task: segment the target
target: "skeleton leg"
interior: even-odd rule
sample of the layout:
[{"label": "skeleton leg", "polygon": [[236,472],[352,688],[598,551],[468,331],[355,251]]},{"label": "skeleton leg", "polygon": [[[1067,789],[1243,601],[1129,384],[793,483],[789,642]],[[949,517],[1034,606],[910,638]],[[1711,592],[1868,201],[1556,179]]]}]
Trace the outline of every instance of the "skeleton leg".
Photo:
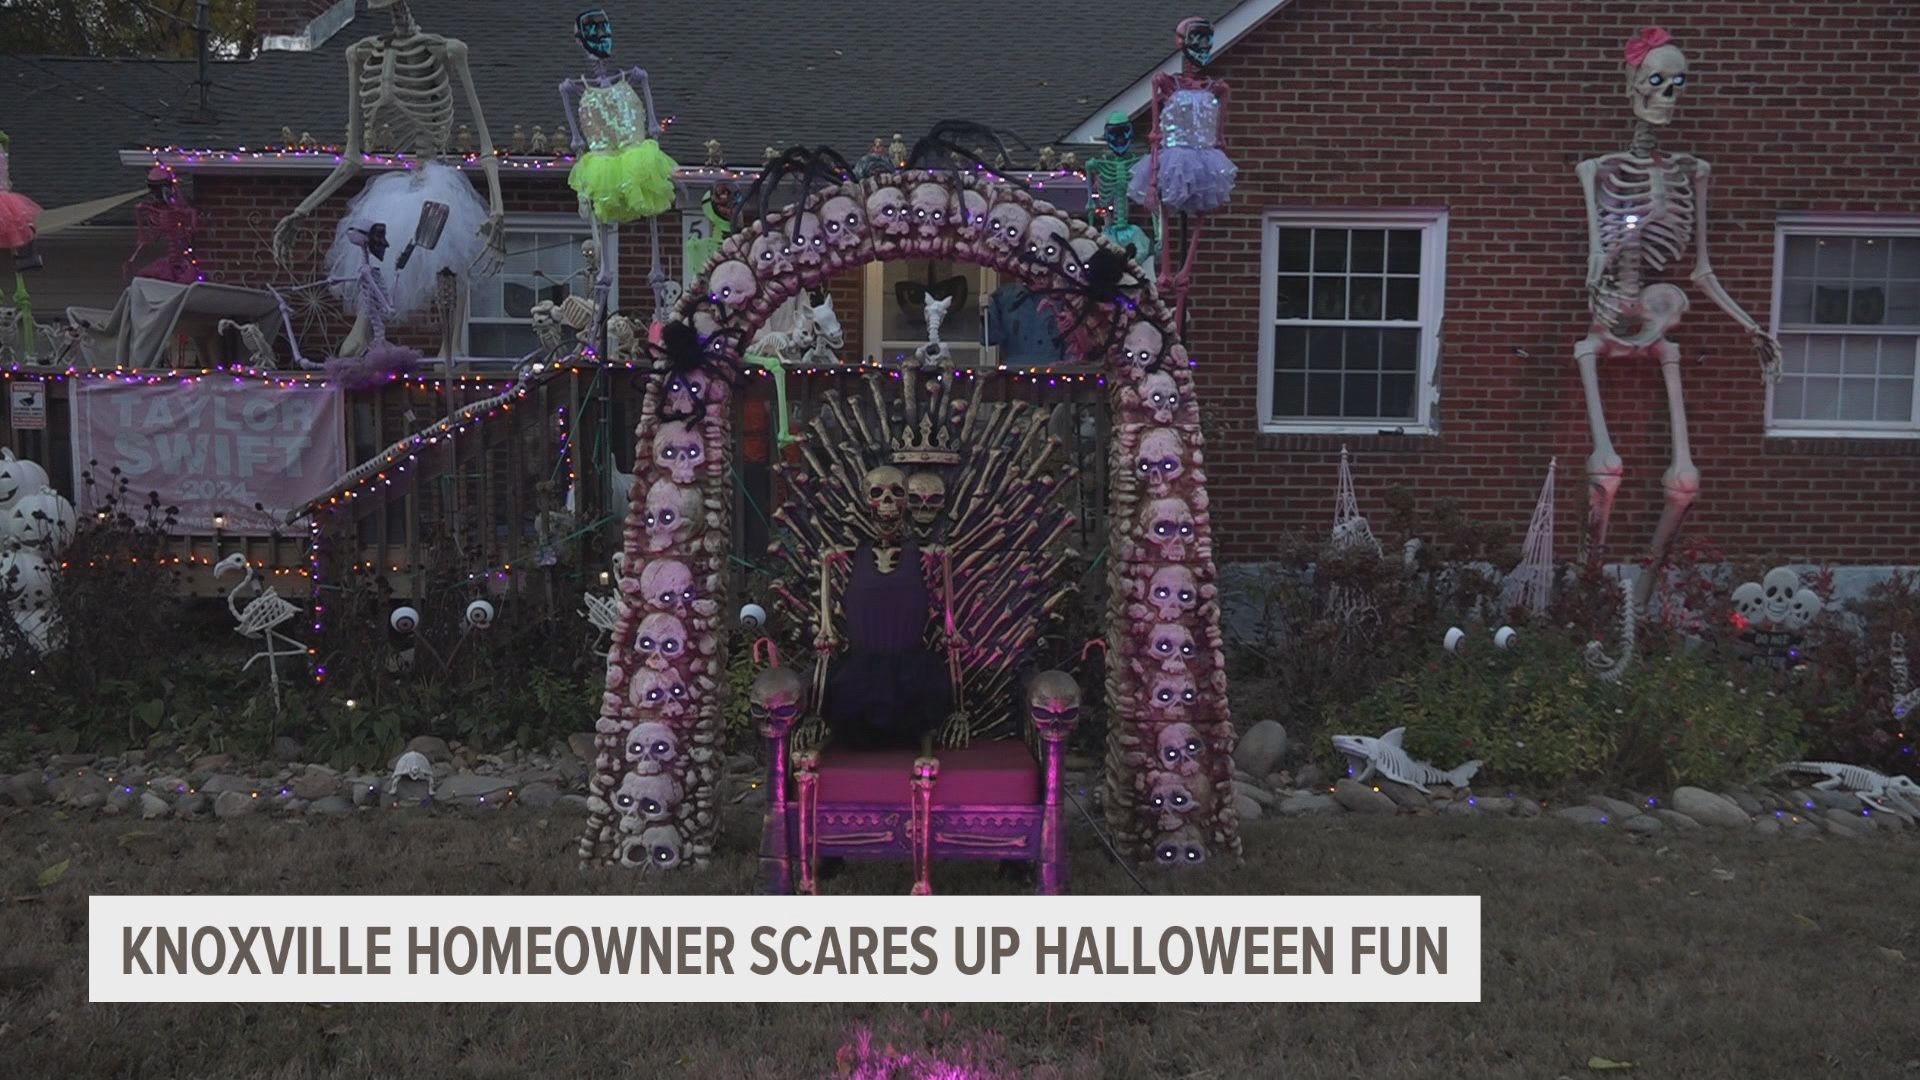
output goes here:
[{"label": "skeleton leg", "polygon": [[1602,342],[1598,335],[1590,335],[1575,346],[1575,358],[1583,381],[1588,417],[1594,448],[1587,460],[1590,508],[1583,555],[1588,560],[1599,558],[1603,550],[1614,500],[1621,483],[1623,464],[1611,443],[1600,397],[1597,368]]},{"label": "skeleton leg", "polygon": [[1645,573],[1635,585],[1636,610],[1645,612],[1655,584],[1662,571],[1671,543],[1699,490],[1700,476],[1691,459],[1679,367],[1681,351],[1675,343],[1663,339],[1658,346],[1661,368],[1666,388],[1672,429],[1673,459],[1662,480],[1665,500],[1665,507],[1653,539]]}]

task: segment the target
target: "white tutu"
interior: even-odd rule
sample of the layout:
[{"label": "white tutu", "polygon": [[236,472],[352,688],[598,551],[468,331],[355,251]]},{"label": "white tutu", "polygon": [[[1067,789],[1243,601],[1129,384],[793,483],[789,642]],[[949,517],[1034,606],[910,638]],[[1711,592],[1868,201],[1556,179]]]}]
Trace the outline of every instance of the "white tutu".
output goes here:
[{"label": "white tutu", "polygon": [[[489,208],[466,177],[456,168],[430,162],[408,170],[398,170],[378,175],[352,200],[338,226],[328,255],[329,275],[336,279],[356,279],[363,261],[364,253],[346,238],[350,225],[385,223],[390,249],[382,263],[397,322],[430,310],[436,290],[436,275],[444,268],[471,282],[477,273],[475,265],[488,246],[480,231],[490,216]],[[431,200],[449,207],[448,219],[435,249],[416,248],[404,269],[396,269],[398,258],[414,235],[423,205]]]}]

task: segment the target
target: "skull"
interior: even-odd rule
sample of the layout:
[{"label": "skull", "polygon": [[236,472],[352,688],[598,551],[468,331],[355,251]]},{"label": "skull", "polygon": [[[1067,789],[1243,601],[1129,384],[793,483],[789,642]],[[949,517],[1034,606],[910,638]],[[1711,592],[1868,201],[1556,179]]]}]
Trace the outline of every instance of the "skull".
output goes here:
[{"label": "skull", "polygon": [[748,263],[735,259],[721,263],[710,275],[708,281],[708,299],[724,309],[744,305],[750,302],[758,293],[758,284],[753,269]]},{"label": "skull", "polygon": [[620,314],[614,314],[606,320],[609,359],[626,360],[633,358],[640,336],[639,331],[630,317]]},{"label": "skull", "polygon": [[812,212],[802,212],[794,225],[791,244],[793,260],[800,266],[810,269],[820,267],[826,252],[826,236],[820,217]]},{"label": "skull", "polygon": [[684,677],[676,671],[646,668],[635,672],[629,686],[629,700],[634,706],[655,710],[660,716],[673,717],[683,716],[693,696]]},{"label": "skull", "polygon": [[1150,323],[1143,321],[1136,323],[1129,329],[1122,342],[1122,361],[1132,367],[1143,368],[1157,361],[1162,354],[1164,346],[1164,336]]},{"label": "skull", "polygon": [[933,239],[939,237],[946,227],[951,213],[951,201],[948,190],[943,185],[934,183],[922,183],[913,188],[910,199],[910,211],[913,227],[922,238]]},{"label": "skull", "polygon": [[1022,251],[1022,244],[1033,216],[1025,207],[1014,201],[1002,201],[990,211],[987,244],[996,252],[1003,255],[1013,255]]},{"label": "skull", "polygon": [[1647,52],[1638,65],[1629,64],[1626,68],[1628,96],[1636,118],[1654,125],[1666,125],[1670,122],[1679,97],[1687,81],[1687,63],[1685,55],[1676,45],[1662,43]]},{"label": "skull", "polygon": [[654,464],[668,472],[676,484],[691,484],[695,482],[696,469],[703,461],[703,440],[697,432],[690,430],[683,421],[670,421],[660,427],[653,440]]},{"label": "skull", "polygon": [[1187,672],[1171,673],[1164,671],[1154,675],[1148,696],[1148,707],[1159,719],[1178,718],[1187,716],[1187,709],[1197,703],[1197,686]]},{"label": "skull", "polygon": [[905,194],[898,186],[881,186],[865,197],[865,216],[871,228],[886,237],[897,240],[909,235],[911,228],[911,209]]},{"label": "skull", "polygon": [[1156,570],[1148,584],[1148,600],[1163,621],[1175,621],[1193,610],[1198,602],[1199,590],[1192,571],[1184,565],[1169,565]]},{"label": "skull", "polygon": [[681,841],[677,830],[669,825],[662,824],[645,829],[638,838],[626,844],[621,853],[620,860],[622,865],[629,868],[649,867],[660,870],[672,870],[680,864],[682,857]]},{"label": "skull", "polygon": [[1200,802],[1200,793],[1194,790],[1200,778],[1183,776],[1172,772],[1155,771],[1147,774],[1148,793],[1145,800],[1146,806],[1158,816],[1158,828],[1165,833],[1177,830],[1189,814],[1197,808]]},{"label": "skull", "polygon": [[433,770],[431,762],[425,755],[417,751],[408,751],[400,756],[395,762],[387,791],[392,794],[400,780],[424,781],[431,785],[433,778]]},{"label": "skull", "polygon": [[1083,236],[1074,238],[1069,241],[1064,261],[1060,268],[1063,275],[1071,281],[1084,284],[1088,280],[1086,269],[1099,249],[1098,243],[1092,238]]},{"label": "skull", "polygon": [[1157,863],[1164,867],[1187,866],[1199,865],[1205,861],[1207,852],[1198,829],[1192,825],[1184,825],[1175,830],[1163,834],[1154,842],[1154,855]]},{"label": "skull", "polygon": [[989,228],[989,204],[985,196],[976,191],[964,188],[959,194],[958,228],[961,239],[972,241],[979,240]]},{"label": "skull", "polygon": [[863,481],[868,507],[873,521],[885,531],[891,531],[900,525],[906,495],[905,476],[900,469],[890,466],[881,466],[868,471]]},{"label": "skull", "polygon": [[664,772],[679,759],[679,740],[668,725],[654,720],[637,724],[626,738],[626,758],[634,767],[634,771],[643,775],[654,775]]},{"label": "skull", "polygon": [[1028,686],[1028,701],[1029,717],[1043,738],[1063,738],[1070,733],[1077,722],[1082,700],[1082,693],[1077,683],[1069,674],[1056,670],[1047,670],[1036,675]]},{"label": "skull", "polygon": [[694,406],[698,401],[716,402],[724,399],[725,385],[724,381],[714,380],[703,371],[686,374],[675,374],[669,377],[665,389],[669,414],[690,415],[695,411]]},{"label": "skull", "polygon": [[1204,748],[1204,743],[1196,729],[1190,724],[1183,722],[1168,724],[1158,735],[1156,761],[1161,768],[1184,776],[1192,776],[1200,771],[1200,756]]},{"label": "skull", "polygon": [[827,246],[839,253],[846,253],[859,246],[862,238],[864,219],[860,202],[850,195],[834,195],[821,203],[820,218]]},{"label": "skull", "polygon": [[757,277],[766,278],[788,274],[794,269],[791,259],[792,246],[785,229],[769,220],[761,234],[753,242],[749,250],[749,263]]},{"label": "skull", "polygon": [[1809,588],[1801,588],[1794,595],[1790,602],[1785,624],[1790,629],[1802,629],[1818,615],[1823,606],[1823,602],[1818,594]]},{"label": "skull", "polygon": [[1766,621],[1775,624],[1781,623],[1786,619],[1794,594],[1800,587],[1800,576],[1790,568],[1780,567],[1769,571],[1762,581]]},{"label": "skull", "polygon": [[682,798],[681,786],[668,774],[643,775],[634,771],[626,775],[614,796],[614,805],[623,816],[622,829],[631,832],[640,831],[639,822],[659,822],[669,819]]},{"label": "skull", "polygon": [[[1163,424],[1171,423],[1180,401],[1176,385],[1172,376],[1165,372],[1156,371],[1146,375],[1140,385],[1141,398],[1151,412],[1156,423]],[[1151,330],[1146,324],[1137,324]]]},{"label": "skull", "polygon": [[749,714],[764,735],[775,738],[790,729],[802,710],[805,693],[805,684],[797,673],[788,668],[772,667],[759,673],[752,682],[749,692]]},{"label": "skull", "polygon": [[1168,428],[1154,428],[1146,432],[1142,439],[1136,461],[1137,471],[1154,495],[1161,496],[1168,494],[1171,484],[1182,475],[1185,447],[1178,433]]},{"label": "skull", "polygon": [[677,616],[654,611],[643,618],[636,633],[635,648],[645,655],[646,666],[656,671],[666,671],[670,665],[681,660],[688,652],[687,632],[684,624]]},{"label": "skull", "polygon": [[1764,589],[1758,582],[1746,582],[1735,589],[1731,598],[1735,611],[1750,624],[1765,622],[1766,595]]},{"label": "skull", "polygon": [[1187,662],[1197,655],[1198,650],[1190,630],[1183,625],[1175,623],[1153,625],[1149,637],[1149,646],[1152,657],[1159,660],[1163,671],[1176,672],[1186,670]]},{"label": "skull", "polygon": [[1053,215],[1033,217],[1027,232],[1024,253],[1028,261],[1044,267],[1054,268],[1062,266],[1066,262],[1070,252],[1068,227],[1065,218]]},{"label": "skull", "polygon": [[15,542],[56,554],[72,539],[76,525],[74,509],[64,497],[51,489],[43,490],[17,498],[6,518],[4,531],[10,533]]},{"label": "skull", "polygon": [[0,448],[0,511],[8,510],[16,500],[25,495],[41,491],[49,485],[49,479],[45,471],[35,462],[16,458],[11,448]]},{"label": "skull", "polygon": [[944,478],[940,474],[929,471],[917,471],[908,477],[906,483],[906,498],[908,510],[915,525],[923,531],[931,528],[942,512],[946,501],[946,486]]},{"label": "skull", "polygon": [[1192,513],[1185,501],[1175,496],[1150,500],[1143,508],[1141,518],[1141,531],[1147,541],[1155,545],[1163,559],[1170,561],[1183,561],[1196,533]]},{"label": "skull", "polygon": [[666,478],[660,478],[651,485],[646,496],[644,526],[649,538],[649,550],[659,552],[697,535],[704,525],[702,500],[698,488],[679,485]]},{"label": "skull", "polygon": [[655,610],[680,613],[696,599],[692,571],[683,563],[670,559],[649,562],[642,570],[639,579],[640,593],[645,603]]},{"label": "skull", "polygon": [[19,549],[0,556],[0,595],[12,596],[12,606],[18,611],[38,611],[47,607],[52,601],[54,579],[52,566],[41,554],[29,549]]}]

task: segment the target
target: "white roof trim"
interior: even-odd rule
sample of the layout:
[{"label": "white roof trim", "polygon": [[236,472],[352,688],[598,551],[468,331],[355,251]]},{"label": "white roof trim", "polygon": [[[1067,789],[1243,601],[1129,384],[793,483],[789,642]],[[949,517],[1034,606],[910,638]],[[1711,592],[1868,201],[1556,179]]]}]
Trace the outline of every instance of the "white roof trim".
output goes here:
[{"label": "white roof trim", "polygon": [[312,20],[298,34],[263,35],[259,44],[260,51],[312,51],[319,48],[337,32],[351,22],[355,14],[356,0],[339,0],[333,6]]},{"label": "white roof trim", "polygon": [[[1102,106],[1060,141],[1067,144],[1099,143],[1103,140],[1106,117],[1116,110],[1133,116],[1151,103],[1151,82],[1156,74],[1177,74],[1181,69],[1182,53],[1174,51],[1154,69]],[[1214,56],[1221,55],[1268,18],[1286,6],[1292,0],[1245,0],[1230,12],[1213,23],[1215,33]]]}]

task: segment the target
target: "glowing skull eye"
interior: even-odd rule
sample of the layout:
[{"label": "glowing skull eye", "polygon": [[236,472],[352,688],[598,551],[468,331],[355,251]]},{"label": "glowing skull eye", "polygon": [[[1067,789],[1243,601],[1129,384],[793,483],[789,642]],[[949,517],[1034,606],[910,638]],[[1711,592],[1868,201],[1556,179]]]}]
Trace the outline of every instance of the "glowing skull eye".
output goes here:
[{"label": "glowing skull eye", "polygon": [[1172,591],[1166,586],[1158,586],[1153,589],[1152,595],[1156,599],[1167,599]]},{"label": "glowing skull eye", "polygon": [[1184,604],[1192,603],[1195,599],[1195,593],[1191,590],[1182,588],[1179,592],[1179,599]]},{"label": "glowing skull eye", "polygon": [[845,220],[846,226],[850,229],[857,227],[858,221],[858,217],[856,213],[849,213]]},{"label": "glowing skull eye", "polygon": [[[695,594],[693,588],[687,588],[681,594],[683,600],[690,602],[694,600]],[[672,596],[669,592],[668,596]]]},{"label": "glowing skull eye", "polygon": [[686,691],[684,685],[680,684],[676,684],[670,689],[671,696],[677,700],[682,699],[686,696]]},{"label": "glowing skull eye", "polygon": [[1649,85],[1658,86],[1663,84],[1663,77],[1658,73],[1653,73],[1648,78]]},{"label": "glowing skull eye", "polygon": [[660,525],[671,525],[675,520],[676,516],[672,510],[663,510],[659,512],[658,518]]},{"label": "glowing skull eye", "polygon": [[1155,694],[1155,699],[1159,702],[1163,704],[1171,702],[1173,695],[1171,690],[1164,688],[1159,688]]},{"label": "glowing skull eye", "polygon": [[677,653],[679,650],[679,641],[669,639],[660,642],[660,650],[664,653],[670,655]]},{"label": "glowing skull eye", "polygon": [[671,605],[674,601],[675,595],[671,590],[660,594],[659,598],[663,605]]},{"label": "glowing skull eye", "polygon": [[691,445],[685,449],[684,454],[690,460],[698,458],[700,453],[698,445]]},{"label": "glowing skull eye", "polygon": [[1672,80],[1673,85],[1678,86],[1684,85],[1686,81],[1686,75],[1683,73],[1677,73]]},{"label": "glowing skull eye", "polygon": [[631,796],[624,794],[620,794],[617,798],[617,802],[621,807],[626,808],[631,807],[634,801]]},{"label": "glowing skull eye", "polygon": [[717,294],[718,298],[724,300],[730,297],[733,290],[729,287],[722,287]]},{"label": "glowing skull eye", "polygon": [[1199,848],[1190,845],[1185,848],[1185,856],[1188,862],[1198,862],[1202,859],[1202,854]]},{"label": "glowing skull eye", "polygon": [[637,646],[643,651],[652,651],[654,647],[654,641],[649,637],[643,636],[638,639]]},{"label": "glowing skull eye", "polygon": [[1180,649],[1180,653],[1185,657],[1190,657],[1195,653],[1194,645],[1189,641],[1181,644]]},{"label": "glowing skull eye", "polygon": [[1182,691],[1181,696],[1184,703],[1191,704],[1197,700],[1197,694],[1195,690],[1191,688],[1187,688]]},{"label": "glowing skull eye", "polygon": [[1184,790],[1180,790],[1173,793],[1171,797],[1171,804],[1177,809],[1186,809],[1190,802],[1188,794]]},{"label": "glowing skull eye", "polygon": [[1189,739],[1185,745],[1187,753],[1191,755],[1197,755],[1201,749],[1201,743],[1196,739]]},{"label": "glowing skull eye", "polygon": [[1149,803],[1155,808],[1161,808],[1165,803],[1165,796],[1155,792]]},{"label": "glowing skull eye", "polygon": [[[657,687],[646,691],[646,699],[650,702],[656,703],[662,699],[662,693]],[[636,745],[635,750],[638,751],[639,747]]]},{"label": "glowing skull eye", "polygon": [[1169,747],[1164,753],[1165,760],[1169,762],[1178,762],[1181,756],[1179,748],[1173,747]]},{"label": "glowing skull eye", "polygon": [[1161,463],[1161,470],[1170,473],[1178,470],[1178,464],[1176,460],[1172,459],[1164,459]]},{"label": "glowing skull eye", "polygon": [[1165,639],[1159,639],[1154,644],[1155,651],[1164,654],[1168,654],[1172,652],[1173,648],[1171,642]]},{"label": "glowing skull eye", "polygon": [[658,815],[664,811],[664,805],[657,800],[651,798],[647,798],[640,801],[640,808],[643,813],[649,816]]},{"label": "glowing skull eye", "polygon": [[663,864],[668,864],[674,861],[675,857],[672,848],[662,845],[653,849],[653,856],[656,862]]},{"label": "glowing skull eye", "polygon": [[697,381],[687,383],[688,392],[695,396],[699,396],[702,391],[702,384]]},{"label": "glowing skull eye", "polygon": [[1164,863],[1171,863],[1177,861],[1181,849],[1175,844],[1167,844],[1160,847],[1158,851],[1159,860]]},{"label": "glowing skull eye", "polygon": [[652,756],[665,758],[669,753],[672,747],[665,739],[657,740],[652,744]]},{"label": "glowing skull eye", "polygon": [[671,459],[676,456],[677,452],[673,447],[666,447],[662,449],[661,454],[663,458]]}]

